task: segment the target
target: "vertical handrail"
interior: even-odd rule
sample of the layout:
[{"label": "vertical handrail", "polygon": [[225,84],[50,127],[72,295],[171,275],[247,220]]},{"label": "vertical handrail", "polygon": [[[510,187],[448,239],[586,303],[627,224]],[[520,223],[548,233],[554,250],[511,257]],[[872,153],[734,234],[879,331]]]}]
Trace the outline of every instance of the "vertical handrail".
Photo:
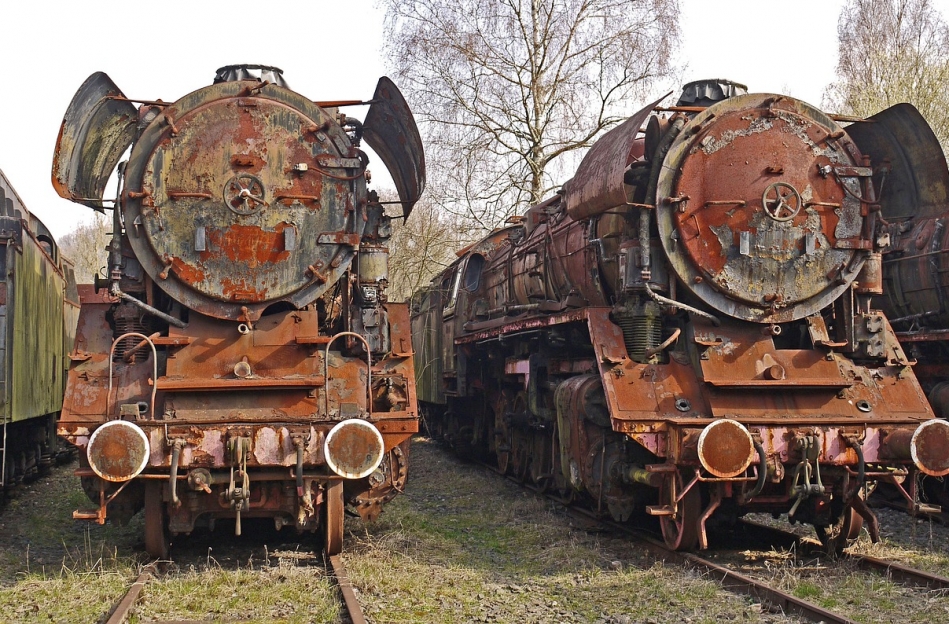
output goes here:
[{"label": "vertical handrail", "polygon": [[155,400],[157,389],[157,350],[152,340],[147,336],[141,333],[135,332],[129,332],[120,336],[113,341],[109,354],[109,382],[106,407],[106,415],[107,419],[111,412],[110,403],[113,384],[113,360],[114,350],[119,341],[129,337],[140,337],[150,345],[153,353],[153,379],[150,406],[150,419],[154,421]]},{"label": "vertical handrail", "polygon": [[338,333],[333,336],[326,345],[324,357],[324,413],[328,416],[329,412],[328,407],[329,380],[328,371],[328,360],[330,347],[337,338],[345,336],[352,336],[358,338],[364,343],[367,354],[367,401],[368,415],[371,416],[372,412],[371,379],[371,351],[368,342],[365,337],[357,333],[348,331]]}]

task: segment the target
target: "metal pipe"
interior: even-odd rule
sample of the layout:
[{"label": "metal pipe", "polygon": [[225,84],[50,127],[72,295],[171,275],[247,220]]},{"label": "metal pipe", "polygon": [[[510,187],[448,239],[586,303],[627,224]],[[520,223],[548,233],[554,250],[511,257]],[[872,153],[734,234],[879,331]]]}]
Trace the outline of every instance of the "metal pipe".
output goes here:
[{"label": "metal pipe", "polygon": [[178,466],[181,451],[184,441],[180,439],[175,439],[173,443],[172,450],[170,472],[170,482],[172,503],[176,507],[180,505],[180,500],[177,495],[177,480]]},{"label": "metal pipe", "polygon": [[864,483],[865,479],[865,461],[862,446],[857,439],[846,435],[844,439],[851,448],[855,449],[858,459],[858,468],[856,480],[856,485],[853,489],[853,493],[843,492],[847,500],[851,500],[857,494]]},{"label": "metal pipe", "polygon": [[681,333],[681,328],[676,328],[671,336],[655,347],[648,349],[644,352],[645,357],[651,357],[663,351],[670,346],[677,340]]},{"label": "metal pipe", "polygon": [[117,282],[113,282],[111,290],[111,294],[138,307],[151,314],[177,327],[182,328],[188,327],[186,323],[143,302],[136,298],[121,291]]},{"label": "metal pipe", "polygon": [[648,283],[644,281],[642,284],[649,297],[658,303],[673,307],[684,309],[691,313],[709,320],[715,327],[720,326],[721,322],[717,317],[713,315],[677,301],[660,296],[650,289]]},{"label": "metal pipe", "polygon": [[304,480],[303,475],[304,453],[304,443],[302,437],[296,437],[294,441],[297,453],[297,465],[296,480],[297,496],[302,497],[304,493]]},{"label": "metal pipe", "polygon": [[148,340],[142,340],[135,346],[131,349],[126,352],[123,358],[127,363],[130,363],[134,357],[135,354],[149,344],[150,341],[160,337],[160,332],[155,332],[150,335]]},{"label": "metal pipe", "polygon": [[756,440],[753,439],[754,447],[759,456],[758,479],[754,489],[745,496],[743,500],[747,501],[759,495],[763,490],[766,483],[767,473],[767,458],[762,444]]}]

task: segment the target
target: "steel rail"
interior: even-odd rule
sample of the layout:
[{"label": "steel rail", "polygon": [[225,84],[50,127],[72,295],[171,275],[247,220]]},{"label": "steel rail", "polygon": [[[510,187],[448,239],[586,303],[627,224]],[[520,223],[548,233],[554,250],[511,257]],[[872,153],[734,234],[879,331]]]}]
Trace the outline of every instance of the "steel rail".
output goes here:
[{"label": "steel rail", "polygon": [[331,555],[328,558],[332,574],[335,578],[343,598],[346,609],[352,624],[366,624],[365,618],[343,563],[339,555]]},{"label": "steel rail", "polygon": [[949,578],[921,570],[908,567],[896,562],[863,555],[848,555],[847,559],[855,562],[859,568],[872,571],[889,577],[903,584],[912,585],[923,588],[944,590],[949,589]]},{"label": "steel rail", "polygon": [[639,530],[601,519],[602,524],[630,536],[640,544],[644,545],[655,555],[664,560],[670,560],[681,565],[687,565],[700,570],[710,578],[715,580],[723,587],[733,592],[750,596],[779,608],[786,614],[794,614],[814,622],[854,624],[854,620],[830,611],[811,602],[797,597],[756,579],[691,553],[671,550],[662,542]]},{"label": "steel rail", "polygon": [[157,560],[145,566],[137,578],[127,591],[106,621],[106,624],[123,624],[129,612],[136,602],[144,586],[150,578],[152,578],[157,568]]},{"label": "steel rail", "polygon": [[[500,475],[541,496],[560,504],[568,514],[600,527],[606,527],[625,534],[647,549],[652,555],[662,560],[698,569],[729,591],[750,596],[781,609],[786,614],[794,614],[813,622],[821,622],[827,624],[857,624],[854,620],[827,610],[815,604],[792,595],[777,588],[715,563],[691,553],[671,550],[662,542],[640,530],[629,527],[597,517],[593,511],[573,506],[563,499],[545,492],[509,475]],[[477,462],[483,467],[496,474],[500,474],[496,468],[484,462]]]},{"label": "steel rail", "polygon": [[[842,560],[854,563],[858,569],[879,574],[901,584],[927,589],[942,590],[949,589],[949,578],[915,568],[910,567],[895,561],[877,558],[867,555],[851,554],[846,552],[841,556]],[[798,542],[801,538],[793,533],[774,527],[747,520],[741,520],[744,525],[756,531],[768,532],[777,538],[792,542]]]}]

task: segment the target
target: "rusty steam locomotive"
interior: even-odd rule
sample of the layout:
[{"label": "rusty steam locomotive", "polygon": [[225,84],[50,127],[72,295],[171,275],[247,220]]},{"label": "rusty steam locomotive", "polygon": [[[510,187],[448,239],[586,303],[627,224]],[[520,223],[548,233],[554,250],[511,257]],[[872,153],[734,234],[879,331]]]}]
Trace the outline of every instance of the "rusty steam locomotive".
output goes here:
[{"label": "rusty steam locomotive", "polygon": [[[429,429],[458,448],[494,457],[500,470],[578,498],[621,522],[642,511],[658,517],[666,544],[677,549],[707,548],[710,523],[728,523],[749,512],[787,513],[790,521],[812,524],[827,548],[837,553],[865,525],[876,540],[879,526],[863,498],[876,481],[895,483],[910,509],[918,510],[917,475],[949,474],[949,423],[936,418],[886,315],[872,304],[883,292],[882,251],[889,249],[893,225],[886,220],[893,210],[917,211],[919,203],[904,193],[914,174],[912,162],[932,146],[932,132],[915,110],[889,110],[894,124],[873,120],[842,127],[827,114],[789,96],[746,93],[743,86],[723,80],[688,84],[676,106],[660,109],[656,101],[601,138],[559,193],[460,253],[459,259],[413,299],[412,325],[420,403]],[[929,136],[924,146],[904,140],[908,134]]]},{"label": "rusty steam locomotive", "polygon": [[[144,507],[146,549],[155,556],[167,555],[170,537],[232,517],[239,535],[242,517],[272,517],[277,526],[324,534],[330,554],[341,550],[344,506],[351,505],[364,519],[373,518],[407,481],[408,441],[418,426],[408,307],[386,301],[388,247],[391,217],[368,185],[367,156],[359,147],[363,138],[389,168],[407,216],[424,187],[424,158],[414,118],[394,83],[382,77],[371,102],[314,102],[289,89],[278,68],[245,65],[220,68],[213,83],[173,102],[149,101],[134,105],[104,73],[93,74],[76,93],[62,124],[53,163],[52,183],[62,197],[101,210],[105,187],[117,166],[118,180],[107,274],[81,290],[82,308],[58,433],[82,450],[81,483],[99,510],[74,514],[79,518],[125,521]],[[363,123],[340,112],[341,105],[371,104]],[[118,162],[130,146],[128,162]]]}]

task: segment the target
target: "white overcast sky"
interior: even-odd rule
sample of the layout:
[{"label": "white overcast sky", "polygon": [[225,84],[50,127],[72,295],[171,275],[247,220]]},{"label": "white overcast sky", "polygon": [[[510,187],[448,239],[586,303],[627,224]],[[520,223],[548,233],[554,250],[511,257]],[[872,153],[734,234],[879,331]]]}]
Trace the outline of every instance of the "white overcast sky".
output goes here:
[{"label": "white overcast sky", "polygon": [[[313,100],[369,98],[386,67],[380,48],[383,34],[382,13],[371,0],[250,1],[170,0],[154,4],[105,2],[100,0],[53,3],[7,0],[0,16],[0,58],[7,69],[0,97],[0,166],[29,209],[43,220],[56,237],[69,233],[91,210],[59,198],[50,185],[51,156],[62,117],[75,91],[92,72],[105,71],[129,98],[173,100],[210,83],[216,68],[227,64],[256,63],[280,66],[291,87]],[[683,82],[699,78],[726,78],[747,84],[751,91],[785,93],[819,106],[825,86],[833,80],[837,56],[836,26],[842,0],[681,0],[683,45],[679,57]],[[949,0],[936,0],[944,14],[949,14]],[[378,181],[383,166],[376,162],[372,167]],[[630,113],[639,109],[640,102],[630,102]]]}]

